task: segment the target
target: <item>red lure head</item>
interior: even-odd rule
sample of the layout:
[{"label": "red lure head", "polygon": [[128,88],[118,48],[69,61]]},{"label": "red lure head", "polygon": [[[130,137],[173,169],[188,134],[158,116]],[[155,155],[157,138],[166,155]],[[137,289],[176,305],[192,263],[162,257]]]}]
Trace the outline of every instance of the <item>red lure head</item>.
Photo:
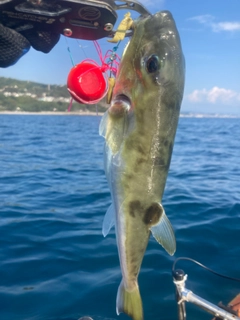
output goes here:
[{"label": "red lure head", "polygon": [[[87,59],[83,61],[79,64],[75,66],[70,70],[67,81],[67,86],[70,93],[73,99],[80,103],[93,104],[99,101],[106,95],[107,91],[107,79],[106,72],[110,70],[110,72],[116,73],[117,71],[118,62],[112,60],[108,50],[106,54],[103,59],[100,47],[96,41],[93,41],[99,55],[102,65],[100,66],[93,60]],[[121,59],[115,54],[119,60]],[[109,62],[105,62],[108,58]]]},{"label": "red lure head", "polygon": [[102,72],[100,68],[92,63],[84,61],[79,64],[73,67],[70,71],[67,82],[68,91],[69,91],[71,95],[77,102],[90,104],[100,100],[105,95],[106,87],[106,82]]}]

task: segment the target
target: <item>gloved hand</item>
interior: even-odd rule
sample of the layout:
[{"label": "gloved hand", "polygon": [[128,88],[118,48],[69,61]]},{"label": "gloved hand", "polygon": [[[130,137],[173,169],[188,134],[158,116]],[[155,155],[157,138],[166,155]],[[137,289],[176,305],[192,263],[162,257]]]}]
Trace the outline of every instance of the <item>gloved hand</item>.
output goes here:
[{"label": "gloved hand", "polygon": [[24,54],[28,52],[31,46],[35,49],[42,52],[47,53],[51,51],[51,50],[56,44],[59,40],[60,34],[51,33],[49,32],[32,29],[25,30],[20,33],[14,30],[4,26],[0,23],[0,67],[4,68],[12,65],[16,63]]}]

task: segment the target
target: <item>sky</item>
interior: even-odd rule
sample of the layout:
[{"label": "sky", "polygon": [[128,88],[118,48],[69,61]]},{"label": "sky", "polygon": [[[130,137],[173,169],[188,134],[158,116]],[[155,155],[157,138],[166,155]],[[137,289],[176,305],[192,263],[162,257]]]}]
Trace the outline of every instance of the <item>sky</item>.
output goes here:
[{"label": "sky", "polygon": [[[162,10],[169,10],[173,15],[179,32],[186,61],[186,78],[184,95],[181,112],[205,113],[240,114],[240,0],[146,0],[142,2],[152,14]],[[5,69],[0,69],[0,76],[49,84],[66,84],[67,77],[72,65],[67,47],[69,47],[75,64],[87,58],[98,60],[98,56],[92,42],[61,37],[60,41],[48,55],[32,49],[14,65]],[[99,41],[103,54],[109,49],[113,48],[113,44],[108,44],[105,38]],[[125,11],[119,10],[118,14],[119,18],[115,26],[119,23]],[[119,47],[118,55],[122,53],[124,45]],[[134,17],[139,16],[135,13]]]}]

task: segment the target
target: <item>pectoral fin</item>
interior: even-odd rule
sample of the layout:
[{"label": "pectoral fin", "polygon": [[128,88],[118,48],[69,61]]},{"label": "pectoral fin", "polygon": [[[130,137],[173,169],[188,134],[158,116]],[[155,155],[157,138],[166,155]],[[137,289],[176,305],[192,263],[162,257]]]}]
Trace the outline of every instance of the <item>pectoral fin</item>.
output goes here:
[{"label": "pectoral fin", "polygon": [[112,203],[108,209],[104,217],[102,229],[102,233],[104,237],[106,237],[111,229],[115,223],[115,213],[114,208]]},{"label": "pectoral fin", "polygon": [[99,130],[99,135],[104,137],[105,139],[106,137],[106,131],[108,120],[108,111],[106,111],[103,116],[100,123]]},{"label": "pectoral fin", "polygon": [[165,213],[163,206],[159,204],[162,210],[160,218],[158,223],[150,228],[152,234],[157,241],[157,242],[161,244],[166,251],[171,255],[175,254],[176,248],[176,242],[174,232],[171,224]]}]

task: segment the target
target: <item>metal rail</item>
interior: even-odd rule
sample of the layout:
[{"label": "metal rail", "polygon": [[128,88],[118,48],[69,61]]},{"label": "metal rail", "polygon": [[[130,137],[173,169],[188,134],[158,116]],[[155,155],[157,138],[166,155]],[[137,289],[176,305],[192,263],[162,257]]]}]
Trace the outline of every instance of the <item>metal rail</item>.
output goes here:
[{"label": "metal rail", "polygon": [[178,319],[181,320],[186,320],[186,309],[185,302],[189,302],[194,304],[211,314],[218,318],[225,320],[240,320],[240,318],[233,314],[217,306],[195,294],[191,291],[189,290],[185,287],[185,283],[187,279],[187,274],[185,274],[183,270],[177,270],[173,272],[173,281],[176,287],[176,298],[178,305]]}]

